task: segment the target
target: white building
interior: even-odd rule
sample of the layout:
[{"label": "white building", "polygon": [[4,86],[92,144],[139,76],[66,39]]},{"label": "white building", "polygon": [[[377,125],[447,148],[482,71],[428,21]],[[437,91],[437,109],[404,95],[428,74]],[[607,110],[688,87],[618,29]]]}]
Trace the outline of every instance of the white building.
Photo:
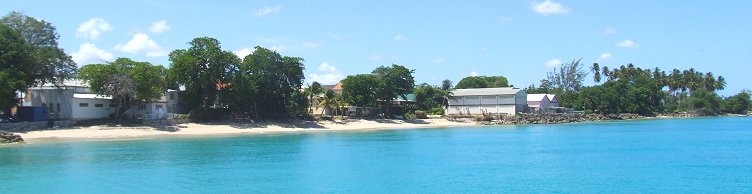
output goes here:
[{"label": "white building", "polygon": [[456,115],[460,114],[473,115],[481,114],[484,112],[492,114],[501,114],[514,115],[519,112],[525,112],[527,107],[527,95],[524,90],[510,87],[505,87],[501,88],[487,88],[465,89],[458,89],[453,91],[453,98],[449,100],[449,107],[445,113],[449,115]]},{"label": "white building", "polygon": [[[51,84],[29,88],[22,101],[22,106],[48,107],[49,119],[72,120],[82,120],[108,118],[116,112],[116,106],[111,101],[112,97],[90,93],[88,84],[77,80],[72,81],[67,81],[60,86],[55,86]],[[160,119],[166,117],[166,103],[164,98],[157,101],[148,103],[141,103],[125,112],[126,117],[145,119]]]},{"label": "white building", "polygon": [[76,120],[106,118],[115,112],[115,107],[110,103],[111,97],[102,96],[90,93],[88,85],[80,81],[67,81],[60,86],[55,86],[51,84],[46,84],[42,86],[34,87],[29,88],[23,99],[22,106],[48,107],[49,119]]}]

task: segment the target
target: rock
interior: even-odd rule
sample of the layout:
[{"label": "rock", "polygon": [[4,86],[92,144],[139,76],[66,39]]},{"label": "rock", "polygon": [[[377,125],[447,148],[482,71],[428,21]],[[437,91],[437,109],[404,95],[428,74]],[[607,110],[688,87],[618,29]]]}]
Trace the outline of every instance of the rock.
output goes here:
[{"label": "rock", "polygon": [[15,143],[24,142],[20,135],[17,135],[9,132],[1,131],[0,132],[0,143]]}]

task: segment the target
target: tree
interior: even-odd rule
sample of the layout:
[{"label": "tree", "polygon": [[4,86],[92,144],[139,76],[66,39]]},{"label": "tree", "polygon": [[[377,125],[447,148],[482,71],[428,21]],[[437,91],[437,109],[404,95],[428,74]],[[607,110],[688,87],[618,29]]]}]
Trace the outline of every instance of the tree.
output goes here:
[{"label": "tree", "polygon": [[412,74],[414,71],[398,64],[394,64],[390,66],[381,66],[375,69],[372,73],[378,78],[379,82],[376,88],[376,97],[384,102],[385,106],[385,114],[391,114],[389,110],[393,99],[396,97],[406,98],[406,94],[412,91],[414,86],[414,78]]},{"label": "tree", "polygon": [[342,94],[344,99],[352,105],[359,107],[367,107],[372,106],[376,104],[376,92],[375,94],[376,87],[379,83],[378,79],[375,75],[371,74],[358,74],[356,75],[347,76],[342,82]]},{"label": "tree", "polygon": [[722,107],[722,111],[727,113],[742,114],[747,114],[747,111],[751,110],[750,109],[751,100],[750,97],[750,93],[747,91],[743,91],[733,96],[726,98],[723,103]]},{"label": "tree", "polygon": [[[306,112],[307,105],[301,109],[303,101],[306,101],[306,96],[300,92],[304,78],[304,71],[303,58],[283,56],[275,51],[261,47],[255,47],[254,51],[243,59],[240,69],[245,70],[241,73],[249,74],[247,82],[253,82],[256,86],[255,94],[250,94],[256,98],[253,107],[258,116],[265,117],[292,116],[299,116]],[[251,93],[251,91],[245,93]]]},{"label": "tree", "polygon": [[187,49],[176,49],[169,54],[169,58],[171,65],[168,71],[172,79],[176,82],[175,85],[184,85],[186,90],[181,94],[188,100],[188,105],[193,113],[191,116],[200,119],[206,116],[206,112],[210,107],[214,106],[218,95],[218,85],[222,85],[228,83],[228,74],[235,69],[240,60],[230,51],[222,51],[219,41],[213,38],[204,37],[194,39],[188,44],[192,46]]},{"label": "tree", "polygon": [[446,95],[445,95],[447,91],[443,90],[439,87],[432,86],[426,83],[423,83],[414,88],[413,93],[415,97],[416,105],[418,110],[429,110],[433,108],[440,108],[444,104]]},{"label": "tree", "polygon": [[322,87],[320,83],[315,81],[314,81],[305,91],[309,98],[309,104],[310,104],[308,113],[312,113],[313,109],[312,108],[314,97],[324,92]]},{"label": "tree", "polygon": [[322,115],[324,114],[325,110],[329,110],[331,111],[335,106],[336,108],[336,93],[332,90],[328,90],[324,93],[326,94],[321,98],[319,103],[318,106],[322,108]]},{"label": "tree", "polygon": [[16,95],[16,92],[25,90],[30,84],[28,83],[34,81],[24,75],[32,74],[34,70],[31,66],[27,65],[32,60],[32,55],[31,46],[24,41],[19,33],[3,24],[0,24],[0,108],[4,113],[9,114],[12,107],[18,104],[19,100]]},{"label": "tree", "polygon": [[579,92],[582,88],[582,83],[584,79],[587,75],[587,71],[582,70],[581,62],[580,64],[581,58],[568,63],[561,64],[560,68],[548,73],[547,80],[550,82],[554,89],[559,90],[563,92],[572,91]]},{"label": "tree", "polygon": [[594,63],[592,67],[591,66],[591,71],[592,71],[594,76],[594,80],[596,83],[600,83],[601,79],[601,75],[600,70],[601,70],[598,63]]},{"label": "tree", "polygon": [[77,71],[77,67],[75,63],[58,45],[59,36],[56,32],[56,28],[51,23],[24,15],[20,12],[12,11],[7,15],[0,19],[0,24],[4,24],[17,31],[30,47],[32,59],[24,64],[25,68],[33,69],[33,72],[22,76],[27,80],[27,86],[40,85],[47,83],[53,83],[57,84],[61,83],[65,80],[75,77]]},{"label": "tree", "polygon": [[451,91],[449,90],[453,89],[453,84],[451,80],[447,79],[446,79],[442,81],[441,89],[445,91]]},{"label": "tree", "polygon": [[156,100],[163,96],[166,82],[165,79],[165,68],[159,65],[152,65],[147,62],[137,62],[127,58],[118,58],[113,62],[106,64],[92,64],[83,66],[80,70],[79,77],[83,80],[87,81],[90,87],[90,91],[97,94],[111,96],[113,102],[116,106],[116,122],[120,122],[120,116],[134,101],[139,102],[147,102]]},{"label": "tree", "polygon": [[468,76],[459,81],[455,87],[456,89],[479,88],[490,88],[505,87],[509,87],[508,80],[503,76]]}]

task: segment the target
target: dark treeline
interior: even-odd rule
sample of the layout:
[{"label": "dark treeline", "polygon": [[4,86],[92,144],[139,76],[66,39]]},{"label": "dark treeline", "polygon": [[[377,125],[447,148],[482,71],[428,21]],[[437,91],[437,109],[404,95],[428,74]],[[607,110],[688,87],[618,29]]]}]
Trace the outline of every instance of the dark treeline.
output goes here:
[{"label": "dark treeline", "polygon": [[664,71],[657,67],[652,69],[643,69],[632,64],[624,65],[617,68],[602,67],[597,63],[588,69],[593,73],[593,78],[596,83],[604,82],[603,84],[585,87],[581,84],[588,73],[578,60],[572,62],[564,64],[559,68],[548,74],[547,79],[541,80],[541,84],[537,88],[533,85],[527,88],[527,93],[552,93],[559,94],[559,101],[562,106],[595,113],[607,114],[614,113],[634,113],[644,115],[654,115],[658,113],[693,112],[702,115],[713,115],[723,113],[745,113],[749,108],[749,93],[745,91],[725,99],[717,95],[716,91],[725,89],[726,83],[724,77],[715,75],[711,72],[703,73],[692,68],[685,70],[674,69],[668,72]]}]

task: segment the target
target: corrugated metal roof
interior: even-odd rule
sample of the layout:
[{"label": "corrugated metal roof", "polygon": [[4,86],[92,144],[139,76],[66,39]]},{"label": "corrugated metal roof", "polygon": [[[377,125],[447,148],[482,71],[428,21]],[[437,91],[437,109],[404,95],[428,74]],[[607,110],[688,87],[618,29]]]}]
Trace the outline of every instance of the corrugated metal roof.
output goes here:
[{"label": "corrugated metal roof", "polygon": [[456,96],[470,96],[491,95],[512,95],[517,94],[521,90],[517,88],[507,87],[503,87],[501,88],[484,88],[462,89],[457,89],[452,91],[455,97]]},{"label": "corrugated metal roof", "polygon": [[527,94],[527,101],[542,101],[545,99],[543,98],[548,98],[547,95],[548,94]]},{"label": "corrugated metal roof", "polygon": [[73,96],[74,98],[89,99],[112,99],[112,97],[108,96],[99,95],[97,94],[79,93],[74,93]]}]

